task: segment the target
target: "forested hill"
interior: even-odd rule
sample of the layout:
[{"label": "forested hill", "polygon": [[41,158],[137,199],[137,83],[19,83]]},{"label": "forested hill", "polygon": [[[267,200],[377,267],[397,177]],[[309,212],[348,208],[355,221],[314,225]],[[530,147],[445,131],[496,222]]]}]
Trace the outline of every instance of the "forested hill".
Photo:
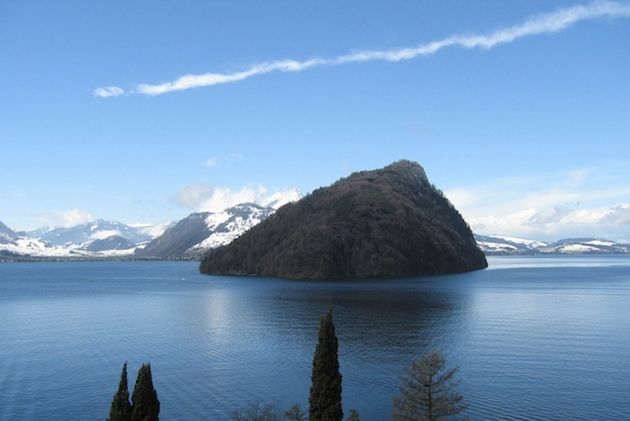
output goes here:
[{"label": "forested hill", "polygon": [[210,274],[270,276],[294,279],[354,279],[403,277],[464,272],[487,267],[486,259],[477,246],[470,229],[459,213],[443,195],[428,180],[422,167],[415,162],[399,161],[381,169],[355,173],[327,187],[321,188],[297,202],[283,206],[273,215],[225,247],[215,250],[201,262],[200,271]]}]

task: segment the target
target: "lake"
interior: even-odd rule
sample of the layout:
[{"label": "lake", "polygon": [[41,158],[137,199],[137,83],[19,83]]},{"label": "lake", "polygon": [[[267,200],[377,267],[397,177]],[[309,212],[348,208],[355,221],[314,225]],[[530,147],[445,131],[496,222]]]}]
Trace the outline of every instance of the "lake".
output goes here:
[{"label": "lake", "polygon": [[393,398],[398,392],[399,378],[411,361],[434,347],[443,350],[450,364],[460,366],[461,391],[470,405],[469,419],[540,420],[630,419],[630,257],[493,257],[487,270],[458,275],[399,280],[325,283],[271,279],[215,277],[198,274],[195,262],[120,262],[0,263],[0,420],[105,420],[124,360],[129,362],[131,387],[140,363],[151,362],[163,420],[226,420],[231,412],[255,400],[287,408],[296,402],[307,408],[311,368],[320,317],[332,306],[338,334],[345,414],[355,407],[364,421],[390,419]]}]

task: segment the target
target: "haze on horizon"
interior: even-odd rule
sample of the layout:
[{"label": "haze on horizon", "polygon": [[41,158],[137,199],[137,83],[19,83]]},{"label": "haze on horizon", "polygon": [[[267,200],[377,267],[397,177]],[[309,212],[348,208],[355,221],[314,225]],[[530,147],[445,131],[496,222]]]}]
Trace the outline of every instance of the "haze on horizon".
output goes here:
[{"label": "haze on horizon", "polygon": [[157,224],[182,218],[192,211],[217,210],[242,202],[266,203],[275,198],[305,193],[358,170],[378,168],[401,158],[419,161],[436,187],[441,187],[476,232],[549,240],[584,236],[630,241],[630,49],[630,1],[503,2],[495,0],[488,2],[381,3],[347,2],[241,4],[193,1],[180,4],[153,3],[5,2],[0,7],[0,54],[6,58],[0,83],[0,136],[4,158],[0,167],[0,221],[17,230],[49,225],[71,225],[102,217],[127,223]]}]

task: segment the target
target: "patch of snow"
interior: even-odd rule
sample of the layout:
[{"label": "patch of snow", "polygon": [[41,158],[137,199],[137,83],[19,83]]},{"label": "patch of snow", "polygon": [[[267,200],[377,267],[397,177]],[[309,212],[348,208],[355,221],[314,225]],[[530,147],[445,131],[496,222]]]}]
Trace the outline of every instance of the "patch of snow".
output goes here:
[{"label": "patch of snow", "polygon": [[522,238],[505,236],[495,235],[489,235],[489,237],[493,237],[499,239],[517,244],[522,244],[530,248],[544,247],[548,245],[547,243],[541,241],[524,239]]},{"label": "patch of snow", "polygon": [[206,219],[206,224],[211,232],[210,236],[201,242],[189,248],[189,252],[195,252],[208,250],[229,244],[248,230],[262,221],[264,218],[263,214],[267,210],[256,207],[251,207],[250,211],[245,219],[241,215],[235,216],[228,211],[210,214]]},{"label": "patch of snow", "polygon": [[139,223],[128,225],[139,230],[143,234],[148,236],[152,239],[156,238],[162,235],[167,229],[173,225],[173,222],[169,221],[161,224],[145,224]]},{"label": "patch of snow", "polygon": [[583,244],[569,244],[557,248],[557,251],[563,253],[579,253],[596,252],[601,250],[596,247]]},{"label": "patch of snow", "polygon": [[224,212],[210,213],[205,220],[207,226],[210,231],[214,231],[219,225],[227,221],[231,216],[227,211],[222,211]]},{"label": "patch of snow", "polygon": [[[118,230],[103,230],[101,231],[97,231],[90,235],[89,240],[101,240],[109,238],[115,236],[120,236],[124,237],[120,231]],[[91,229],[93,228],[92,226]]]},{"label": "patch of snow", "polygon": [[133,255],[137,247],[133,247],[128,249],[114,250],[107,250],[96,252],[91,253],[92,256],[97,257],[122,257],[129,256]]},{"label": "patch of snow", "polygon": [[0,250],[6,251],[10,253],[23,256],[46,257],[65,257],[88,256],[88,253],[75,247],[52,246],[40,240],[26,237],[17,239],[14,244],[0,244]]},{"label": "patch of snow", "polygon": [[592,240],[581,243],[595,246],[603,246],[608,247],[617,245],[617,243],[612,241],[604,240]]},{"label": "patch of snow", "polygon": [[490,242],[488,241],[478,241],[477,243],[483,250],[496,252],[501,251],[515,251],[519,249],[515,246],[510,244]]}]

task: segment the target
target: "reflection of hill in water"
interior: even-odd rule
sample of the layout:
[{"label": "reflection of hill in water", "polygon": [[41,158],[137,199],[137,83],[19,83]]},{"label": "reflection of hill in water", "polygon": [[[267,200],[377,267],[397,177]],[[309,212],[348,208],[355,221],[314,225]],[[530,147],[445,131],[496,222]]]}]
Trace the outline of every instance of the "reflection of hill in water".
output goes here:
[{"label": "reflection of hill in water", "polygon": [[[213,358],[216,364],[226,369],[237,362],[243,367],[245,378],[268,370],[267,365],[272,364],[277,369],[277,377],[290,385],[263,392],[254,399],[283,399],[284,393],[296,397],[296,390],[307,397],[313,353],[315,348],[320,318],[332,304],[340,346],[340,362],[344,379],[344,389],[352,396],[363,396],[365,400],[375,399],[382,402],[384,390],[393,396],[397,391],[401,373],[411,361],[431,347],[448,348],[448,343],[466,327],[467,320],[465,314],[468,310],[468,295],[459,293],[456,279],[473,274],[464,274],[436,279],[379,281],[375,282],[348,282],[335,285],[323,282],[301,282],[239,278],[217,278],[213,280],[213,293],[195,300],[198,306],[191,307],[188,299],[182,312],[189,312],[191,322],[206,330],[208,341],[199,345]],[[205,314],[205,323],[199,320],[199,313]]]}]

